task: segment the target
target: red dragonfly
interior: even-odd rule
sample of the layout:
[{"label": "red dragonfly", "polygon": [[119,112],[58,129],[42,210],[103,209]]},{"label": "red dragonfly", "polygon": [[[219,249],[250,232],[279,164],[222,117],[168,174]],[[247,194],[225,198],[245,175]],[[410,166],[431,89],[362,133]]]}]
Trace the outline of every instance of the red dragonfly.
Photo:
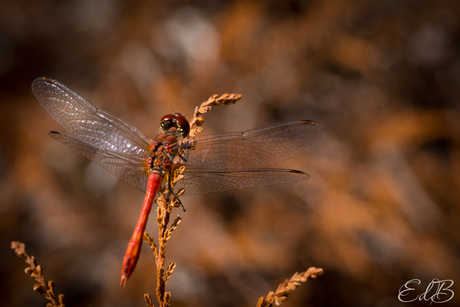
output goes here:
[{"label": "red dragonfly", "polygon": [[[309,179],[309,174],[301,171],[286,169],[274,169],[265,167],[294,157],[317,145],[325,138],[326,132],[320,124],[310,120],[304,120],[285,122],[247,131],[213,135],[197,136],[187,142],[186,138],[190,130],[188,121],[179,113],[165,115],[161,120],[160,126],[161,134],[153,141],[136,127],[96,107],[79,95],[56,80],[48,77],[41,77],[33,81],[32,90],[37,99],[50,116],[66,130],[68,134],[53,131],[49,132],[50,136],[66,145],[104,168],[126,182],[146,192],[143,207],[125,255],[122,268],[120,285],[124,286],[135,267],[140,253],[142,239],[148,216],[158,190],[170,171],[173,165],[186,164],[184,178],[175,184],[173,193],[185,188],[185,194],[197,194],[223,191],[248,187],[287,183]],[[186,150],[186,155],[179,154],[179,149]]]}]

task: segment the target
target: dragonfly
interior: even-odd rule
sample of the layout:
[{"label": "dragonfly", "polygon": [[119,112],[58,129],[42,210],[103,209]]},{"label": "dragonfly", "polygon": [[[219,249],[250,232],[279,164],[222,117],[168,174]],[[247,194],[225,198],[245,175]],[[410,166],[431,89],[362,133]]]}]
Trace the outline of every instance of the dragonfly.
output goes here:
[{"label": "dragonfly", "polygon": [[32,91],[40,104],[52,118],[66,130],[68,134],[50,130],[49,135],[102,167],[124,181],[138,188],[146,193],[142,209],[123,260],[120,286],[124,286],[134,270],[140,254],[142,239],[155,198],[162,184],[169,180],[174,166],[185,165],[184,177],[173,186],[172,194],[184,189],[186,195],[218,192],[249,187],[290,183],[308,179],[310,175],[303,171],[266,167],[294,157],[319,144],[325,137],[326,133],[321,124],[311,120],[299,120],[274,124],[261,128],[238,132],[190,137],[190,124],[181,113],[167,114],[160,119],[160,133],[155,139],[151,139],[138,128],[113,115],[96,107],[87,100],[58,81],[49,77],[39,77],[32,82]]}]

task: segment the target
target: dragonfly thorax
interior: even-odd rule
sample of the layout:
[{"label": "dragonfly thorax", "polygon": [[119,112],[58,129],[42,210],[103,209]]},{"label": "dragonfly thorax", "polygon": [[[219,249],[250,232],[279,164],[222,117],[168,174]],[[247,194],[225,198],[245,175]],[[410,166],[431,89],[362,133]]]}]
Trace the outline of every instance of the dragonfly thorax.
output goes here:
[{"label": "dragonfly thorax", "polygon": [[171,167],[172,162],[178,151],[177,140],[175,136],[169,133],[160,135],[151,143],[152,152],[148,162],[150,170],[158,173],[162,175],[165,171]]}]

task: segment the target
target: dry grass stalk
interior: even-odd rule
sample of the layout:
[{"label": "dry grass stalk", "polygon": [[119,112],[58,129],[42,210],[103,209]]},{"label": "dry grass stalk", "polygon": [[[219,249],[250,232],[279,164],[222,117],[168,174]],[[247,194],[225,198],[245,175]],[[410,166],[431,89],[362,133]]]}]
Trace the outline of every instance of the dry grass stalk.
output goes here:
[{"label": "dry grass stalk", "polygon": [[[156,295],[160,307],[166,307],[170,306],[170,300],[171,296],[170,292],[165,292],[165,287],[167,282],[171,276],[176,266],[175,262],[171,262],[166,271],[164,269],[166,244],[171,237],[171,235],[181,222],[181,218],[177,217],[168,229],[172,209],[180,206],[180,202],[176,197],[170,198],[169,189],[160,189],[158,197],[156,201],[158,205],[157,212],[157,221],[159,229],[158,242],[158,246],[154,243],[154,239],[145,232],[143,238],[150,246],[156,259],[157,275],[157,282]],[[202,126],[204,122],[202,115],[210,111],[212,106],[226,105],[234,103],[242,97],[240,94],[225,94],[220,96],[216,95],[211,96],[207,101],[203,102],[200,106],[195,108],[194,116],[190,122],[191,130],[189,135],[183,142],[193,142],[193,137],[202,131]],[[169,180],[171,190],[177,181],[183,178],[183,173],[185,170],[185,166],[182,165],[174,167]],[[154,306],[149,294],[144,295],[147,306],[152,307]],[[179,149],[179,155],[186,156],[186,149]],[[184,191],[182,190],[175,195],[178,196],[182,195]]]},{"label": "dry grass stalk", "polygon": [[261,297],[257,303],[257,307],[271,307],[274,302],[277,307],[287,300],[291,292],[293,292],[297,287],[301,285],[301,282],[306,282],[308,278],[315,278],[323,273],[323,269],[319,268],[311,267],[308,270],[302,273],[295,273],[289,280],[285,280],[282,284],[280,284],[275,292],[270,291],[266,297]]},{"label": "dry grass stalk", "polygon": [[64,295],[60,294],[56,300],[56,295],[54,289],[54,283],[50,280],[47,284],[43,274],[43,270],[39,264],[38,266],[34,256],[30,256],[26,253],[25,248],[25,244],[14,240],[11,244],[11,247],[19,257],[25,257],[25,261],[29,266],[25,270],[25,272],[35,279],[38,282],[35,284],[33,289],[43,295],[47,299],[52,303],[47,303],[47,307],[57,306],[60,307],[64,307],[63,299]]},{"label": "dry grass stalk", "polygon": [[204,119],[202,115],[210,111],[212,106],[219,106],[223,104],[226,105],[237,103],[236,102],[243,97],[241,94],[235,94],[224,94],[220,96],[216,95],[209,97],[207,101],[203,102],[200,106],[195,108],[194,116],[190,122],[191,127],[196,126],[195,128],[191,129],[190,133],[190,137],[194,137],[197,134],[202,131],[201,127],[204,123]]},{"label": "dry grass stalk", "polygon": [[159,229],[159,239],[157,255],[156,259],[157,273],[157,285],[156,294],[160,307],[165,307],[169,306],[170,297],[170,293],[164,291],[166,286],[164,265],[165,259],[165,253],[166,245],[170,237],[170,233],[167,228],[170,218],[171,211],[174,206],[164,197],[160,194],[157,200],[158,205],[157,214],[157,221]]}]

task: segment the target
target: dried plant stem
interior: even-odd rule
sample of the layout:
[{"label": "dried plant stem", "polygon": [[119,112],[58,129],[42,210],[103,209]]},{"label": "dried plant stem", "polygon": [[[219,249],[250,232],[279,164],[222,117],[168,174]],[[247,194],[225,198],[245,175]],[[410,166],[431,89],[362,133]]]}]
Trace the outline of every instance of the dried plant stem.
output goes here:
[{"label": "dried plant stem", "polygon": [[43,270],[39,264],[38,266],[34,256],[30,256],[26,253],[25,248],[25,244],[14,240],[11,244],[11,247],[19,257],[26,257],[26,262],[29,266],[25,270],[25,272],[35,279],[38,282],[35,284],[33,289],[43,295],[47,299],[52,303],[47,303],[47,307],[56,306],[60,307],[64,307],[63,299],[64,295],[60,294],[56,300],[56,295],[54,291],[54,283],[50,280],[47,284],[43,274]]},{"label": "dried plant stem", "polygon": [[257,307],[271,307],[274,302],[277,307],[287,300],[291,292],[293,292],[302,282],[306,282],[308,278],[315,278],[323,273],[323,269],[319,268],[311,267],[307,271],[300,273],[296,273],[289,279],[280,284],[275,292],[270,291],[266,297],[261,297],[257,303]]},{"label": "dried plant stem", "polygon": [[[158,193],[159,195],[156,201],[158,205],[156,218],[159,230],[158,239],[158,247],[155,243],[153,238],[145,231],[143,238],[149,245],[152,250],[156,260],[157,274],[157,281],[156,296],[160,307],[165,307],[170,306],[170,300],[171,296],[170,292],[166,292],[165,289],[167,282],[171,276],[176,266],[174,262],[170,263],[166,271],[164,270],[166,245],[171,237],[171,235],[181,222],[181,217],[176,217],[169,229],[168,226],[170,219],[172,209],[181,205],[176,198],[169,199],[169,191],[164,191],[164,189]],[[182,173],[185,169],[182,165],[172,171],[172,175],[170,179],[170,187],[173,188],[176,182],[182,178]],[[148,307],[154,307],[153,303],[149,294],[145,294],[144,297]],[[178,197],[184,191],[177,193]]]},{"label": "dried plant stem", "polygon": [[157,298],[160,303],[160,306],[169,306],[169,301],[170,293],[165,291],[166,282],[164,278],[164,273],[165,271],[163,267],[165,262],[165,254],[166,244],[170,237],[167,234],[167,226],[169,222],[172,208],[166,200],[162,197],[160,197],[158,202],[159,206],[157,212],[157,220],[159,228],[159,244],[158,255],[156,260],[157,270],[157,287],[156,292]]}]

